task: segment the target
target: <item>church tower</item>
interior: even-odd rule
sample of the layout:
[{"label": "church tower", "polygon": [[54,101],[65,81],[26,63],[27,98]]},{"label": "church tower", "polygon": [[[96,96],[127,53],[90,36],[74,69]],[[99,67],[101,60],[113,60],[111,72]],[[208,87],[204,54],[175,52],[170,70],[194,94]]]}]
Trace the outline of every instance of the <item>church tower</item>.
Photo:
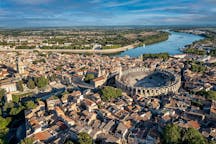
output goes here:
[{"label": "church tower", "polygon": [[16,63],[17,71],[19,74],[22,74],[26,71],[24,69],[24,65],[18,56],[16,59]]},{"label": "church tower", "polygon": [[119,71],[119,78],[123,77],[122,76],[122,66],[120,64]]},{"label": "church tower", "polygon": [[99,65],[98,72],[98,77],[101,77],[102,75],[101,67]]}]

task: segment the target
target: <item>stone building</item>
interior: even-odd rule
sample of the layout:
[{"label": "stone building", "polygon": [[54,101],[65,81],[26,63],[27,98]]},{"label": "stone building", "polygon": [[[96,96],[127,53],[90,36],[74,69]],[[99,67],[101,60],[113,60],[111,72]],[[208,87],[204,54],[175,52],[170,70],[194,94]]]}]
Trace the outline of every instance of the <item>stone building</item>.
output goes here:
[{"label": "stone building", "polygon": [[17,57],[16,62],[17,72],[20,74],[24,74],[25,72],[24,65],[22,61],[21,61],[19,57]]},{"label": "stone building", "polygon": [[122,80],[123,75],[124,76],[126,77],[131,76],[127,74],[133,73],[133,75],[136,75],[140,73],[147,73],[148,76],[151,72],[148,69],[144,68],[135,68],[124,71],[123,72],[121,68],[119,74],[116,78],[116,86],[124,91],[129,95],[134,96],[132,95],[150,96],[158,96],[163,94],[176,93],[180,87],[181,85],[181,80],[180,76],[177,75],[172,72],[166,70],[158,69],[154,69],[156,70],[152,73],[157,72],[161,73],[164,78],[167,77],[167,79],[171,80],[168,85],[164,85],[153,87],[145,87],[132,85],[128,83],[124,83],[126,82]]}]

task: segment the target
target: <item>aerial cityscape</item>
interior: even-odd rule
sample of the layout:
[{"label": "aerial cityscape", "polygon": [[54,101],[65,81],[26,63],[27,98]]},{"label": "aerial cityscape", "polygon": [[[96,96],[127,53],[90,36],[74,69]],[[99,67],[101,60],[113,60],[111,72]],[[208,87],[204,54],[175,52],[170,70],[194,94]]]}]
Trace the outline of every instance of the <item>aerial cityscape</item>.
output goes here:
[{"label": "aerial cityscape", "polygon": [[166,0],[162,1],[152,0],[82,0],[78,1],[62,0],[0,0],[0,144],[216,144],[216,0]]}]

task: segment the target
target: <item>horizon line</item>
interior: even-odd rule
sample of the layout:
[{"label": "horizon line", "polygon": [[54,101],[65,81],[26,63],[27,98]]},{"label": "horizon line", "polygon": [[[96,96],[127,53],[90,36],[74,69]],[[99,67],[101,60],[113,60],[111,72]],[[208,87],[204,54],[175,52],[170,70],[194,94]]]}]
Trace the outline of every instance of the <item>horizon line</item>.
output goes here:
[{"label": "horizon line", "polygon": [[0,26],[0,29],[32,29],[36,28],[34,29],[52,28],[61,28],[59,29],[64,28],[89,28],[106,27],[128,27],[133,28],[137,27],[141,28],[148,27],[156,27],[154,28],[161,27],[199,27],[197,28],[202,27],[216,27],[216,24],[169,24],[171,25],[168,24],[164,25],[79,25],[63,26],[10,26],[6,27],[4,26]]}]

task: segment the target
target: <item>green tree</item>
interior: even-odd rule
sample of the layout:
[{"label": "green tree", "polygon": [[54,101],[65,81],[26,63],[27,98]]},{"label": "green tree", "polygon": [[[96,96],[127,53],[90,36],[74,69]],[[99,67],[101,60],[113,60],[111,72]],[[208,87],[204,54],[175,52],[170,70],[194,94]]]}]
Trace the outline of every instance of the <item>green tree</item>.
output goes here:
[{"label": "green tree", "polygon": [[17,84],[17,89],[20,91],[24,91],[23,85],[23,81],[19,81]]},{"label": "green tree", "polygon": [[4,118],[0,116],[0,129],[4,129],[8,126],[11,121],[11,118],[7,117],[9,118]]},{"label": "green tree", "polygon": [[0,129],[0,144],[4,144],[8,143],[7,138],[6,140],[6,136],[9,130],[7,129],[9,128],[3,128],[5,129]]},{"label": "green tree", "polygon": [[12,98],[14,103],[18,103],[20,99],[21,98],[17,95],[12,95]]},{"label": "green tree", "polygon": [[36,85],[38,88],[42,88],[48,85],[48,79],[45,78],[45,76],[41,76],[43,77],[34,78],[34,80],[36,84]]},{"label": "green tree", "polygon": [[184,134],[183,137],[183,141],[184,143],[193,144],[205,144],[207,143],[203,136],[202,135],[199,131],[193,128],[188,128]]},{"label": "green tree", "polygon": [[181,139],[181,129],[176,125],[172,124],[168,124],[165,128],[163,132],[164,143],[167,144],[176,144],[180,143]]},{"label": "green tree", "polygon": [[92,81],[95,77],[94,74],[93,74],[89,73],[91,74],[86,74],[84,81],[86,82],[90,82],[91,79]]},{"label": "green tree", "polygon": [[33,144],[34,140],[31,138],[27,138],[23,139],[20,143],[21,144]]},{"label": "green tree", "polygon": [[2,106],[2,102],[4,97],[6,93],[5,89],[0,89],[0,102]]},{"label": "green tree", "polygon": [[78,140],[79,144],[93,144],[93,139],[89,136],[90,135],[84,132],[82,132],[78,134]]},{"label": "green tree", "polygon": [[104,87],[101,91],[101,93],[102,97],[101,97],[103,101],[109,101],[114,98],[116,98],[120,96],[122,96],[122,90],[120,89],[109,86]]},{"label": "green tree", "polygon": [[12,108],[14,107],[14,103],[12,102],[8,102],[10,103],[5,103],[3,107],[3,111],[7,111]]},{"label": "green tree", "polygon": [[210,141],[209,144],[216,144],[216,141]]},{"label": "green tree", "polygon": [[27,87],[30,89],[34,89],[36,87],[34,82],[31,78],[27,83]]},{"label": "green tree", "polygon": [[0,98],[1,100],[3,96],[4,97],[6,93],[5,89],[0,89]]},{"label": "green tree", "polygon": [[26,110],[27,109],[32,109],[36,107],[35,103],[33,101],[29,101],[25,103]]},{"label": "green tree", "polygon": [[196,93],[197,94],[203,96],[210,100],[216,100],[216,91],[211,91],[213,90],[209,91],[202,90]]},{"label": "green tree", "polygon": [[15,107],[11,108],[10,113],[10,115],[14,116],[15,115],[19,114],[23,109],[24,111],[24,107],[22,106],[17,106],[19,107]]},{"label": "green tree", "polygon": [[8,132],[8,128],[7,127],[11,121],[11,118],[7,117],[9,118],[4,118],[0,116],[0,144],[4,144],[8,142],[7,141],[6,136]]},{"label": "green tree", "polygon": [[64,144],[73,144],[75,143],[71,140],[70,139],[66,140]]},{"label": "green tree", "polygon": [[157,58],[161,58],[161,59],[165,60],[169,58],[169,54],[167,53],[158,53],[154,54],[143,54],[143,60],[150,58],[153,59]]},{"label": "green tree", "polygon": [[216,100],[216,91],[208,91],[207,94],[207,98],[211,100]]}]

